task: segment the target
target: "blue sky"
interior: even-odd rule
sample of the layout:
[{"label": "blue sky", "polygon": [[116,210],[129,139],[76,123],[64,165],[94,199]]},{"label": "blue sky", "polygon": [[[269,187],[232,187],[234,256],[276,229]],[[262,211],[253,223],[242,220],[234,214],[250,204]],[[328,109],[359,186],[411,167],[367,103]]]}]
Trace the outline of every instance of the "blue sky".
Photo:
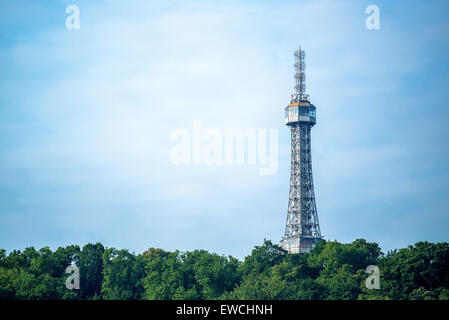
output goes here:
[{"label": "blue sky", "polygon": [[[449,26],[447,1],[213,1],[22,1],[2,0],[0,15],[0,247],[8,250],[47,246],[53,247],[99,241],[106,245],[140,252],[150,247],[185,250],[201,249],[242,258],[266,238],[278,242],[284,231],[289,187],[290,143],[289,129],[283,124],[284,109],[293,90],[293,52],[300,42],[306,53],[306,86],[312,102],[317,108],[317,123],[312,132],[314,183],[321,229],[324,238],[347,243],[361,237],[379,243],[385,251],[422,241],[449,241],[449,145],[448,74]],[[258,128],[279,130],[279,170],[274,176],[260,176],[255,165],[217,166],[196,165],[176,166],[170,162],[170,132],[179,128],[190,130],[195,119],[208,128]],[[365,29],[365,9],[370,3],[380,7],[380,30]],[[65,7],[71,3],[80,7],[80,30],[67,30]]]}]

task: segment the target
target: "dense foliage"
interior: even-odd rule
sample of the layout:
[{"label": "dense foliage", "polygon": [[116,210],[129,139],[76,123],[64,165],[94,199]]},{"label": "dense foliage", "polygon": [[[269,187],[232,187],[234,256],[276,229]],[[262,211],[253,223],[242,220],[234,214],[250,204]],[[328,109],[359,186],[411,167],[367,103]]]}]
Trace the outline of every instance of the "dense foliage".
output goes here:
[{"label": "dense foliage", "polygon": [[[153,248],[137,255],[126,250],[105,247],[99,243],[85,245],[81,250],[79,246],[62,247],[53,252],[47,246],[41,249],[27,248],[22,251],[15,250],[7,254],[5,250],[0,250],[0,299],[307,299],[449,299],[449,243],[436,243],[420,242],[408,247],[383,254],[377,244],[359,239],[347,244],[322,240],[309,254],[290,254],[266,239],[262,246],[256,246],[249,255],[242,261],[201,250],[190,252],[170,252]],[[68,275],[64,271],[69,264],[78,265],[80,273],[80,290],[68,290],[65,285]],[[365,283],[368,275],[365,271],[368,265],[378,265],[380,272],[380,289],[367,289]]]}]

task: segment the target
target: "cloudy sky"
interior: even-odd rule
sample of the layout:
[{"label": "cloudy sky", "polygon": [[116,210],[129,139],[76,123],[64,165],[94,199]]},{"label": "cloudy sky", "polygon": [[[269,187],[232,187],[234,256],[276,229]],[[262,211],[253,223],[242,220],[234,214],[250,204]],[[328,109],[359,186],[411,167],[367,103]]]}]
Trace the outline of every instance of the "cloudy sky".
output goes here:
[{"label": "cloudy sky", "polygon": [[[288,198],[290,155],[290,130],[283,124],[284,109],[293,90],[293,53],[299,43],[306,52],[307,90],[317,109],[317,124],[312,131],[314,184],[323,238],[347,243],[359,237],[379,243],[384,251],[422,241],[449,241],[449,90],[449,26],[447,1],[244,1],[24,1],[2,0],[0,14],[0,247],[8,250],[47,246],[54,247],[100,241],[105,245],[140,252],[150,247],[185,250],[201,249],[242,258],[266,238],[278,242],[284,232]],[[192,132],[194,121],[200,121],[204,129],[276,129],[279,133],[279,170],[273,175],[260,175],[258,165],[174,165],[170,160],[171,132],[181,129]],[[367,30],[365,8],[372,3],[380,8],[380,30]],[[66,29],[66,6],[74,4],[80,8],[80,29]]]}]

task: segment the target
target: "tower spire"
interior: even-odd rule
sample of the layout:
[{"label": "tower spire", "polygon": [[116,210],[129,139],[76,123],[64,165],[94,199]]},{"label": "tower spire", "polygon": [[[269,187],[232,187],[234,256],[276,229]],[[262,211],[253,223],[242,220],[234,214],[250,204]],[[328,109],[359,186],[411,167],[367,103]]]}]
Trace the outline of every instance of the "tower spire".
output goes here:
[{"label": "tower spire", "polygon": [[301,50],[301,46],[299,45],[297,50],[294,52],[295,62],[294,66],[295,68],[295,92],[292,96],[292,102],[307,101],[309,96],[306,94],[305,79],[305,54],[304,50]]}]

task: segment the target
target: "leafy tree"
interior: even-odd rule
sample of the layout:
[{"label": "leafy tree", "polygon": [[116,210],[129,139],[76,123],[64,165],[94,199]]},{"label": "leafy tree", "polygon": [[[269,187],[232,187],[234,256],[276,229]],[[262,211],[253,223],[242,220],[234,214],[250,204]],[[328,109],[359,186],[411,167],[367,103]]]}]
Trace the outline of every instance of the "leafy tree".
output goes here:
[{"label": "leafy tree", "polygon": [[252,250],[251,255],[247,256],[244,261],[241,265],[239,269],[243,276],[246,276],[252,273],[258,274],[268,272],[269,268],[282,262],[285,257],[287,252],[278,245],[273,244],[270,240],[264,239],[264,242],[262,246],[255,246],[255,249]]},{"label": "leafy tree", "polygon": [[101,294],[101,290],[103,279],[103,255],[105,250],[102,244],[98,243],[94,244],[88,243],[83,248],[80,254],[80,263],[79,267],[80,271],[80,295],[82,299],[93,299]]},{"label": "leafy tree", "polygon": [[296,299],[301,300],[322,300],[326,297],[328,296],[327,287],[321,284],[317,281],[313,279],[309,278],[304,279],[299,282],[299,287],[297,293]]},{"label": "leafy tree", "polygon": [[354,267],[345,263],[344,265],[338,268],[334,273],[330,274],[324,274],[317,278],[317,283],[319,283],[322,287],[326,288],[327,295],[325,297],[326,300],[355,300],[359,295],[362,291],[360,284],[364,276],[364,270],[358,270],[355,274],[353,271]]},{"label": "leafy tree", "polygon": [[432,292],[429,291],[422,287],[419,288],[414,290],[413,290],[409,297],[410,300],[434,300],[434,298]]},{"label": "leafy tree", "polygon": [[150,248],[140,256],[144,263],[145,275],[142,281],[145,291],[143,295],[145,299],[215,299],[219,297],[224,293],[233,289],[235,285],[240,279],[240,275],[237,270],[239,263],[237,259],[230,257],[227,258],[216,254],[212,254],[204,250],[197,250],[182,254],[177,251],[173,253],[167,252],[161,249]]},{"label": "leafy tree", "polygon": [[436,293],[430,295],[437,299],[437,292],[449,287],[449,243],[440,243],[434,244],[426,242],[418,242],[413,246],[389,252],[384,259],[380,259],[379,266],[383,272],[381,289],[385,296],[392,299],[411,299],[419,298],[422,294],[423,290]]},{"label": "leafy tree", "polygon": [[212,254],[204,250],[194,250],[196,251],[184,253],[181,257],[184,272],[184,280],[188,279],[191,281],[184,281],[185,289],[194,288],[198,289],[200,299],[215,299],[222,295],[225,292],[231,291],[240,280],[240,275],[237,270],[239,264],[238,260],[232,257],[227,258],[216,254]]},{"label": "leafy tree", "polygon": [[227,299],[244,300],[271,300],[286,299],[292,295],[293,288],[284,280],[280,276],[279,274],[273,273],[268,276],[265,274],[260,274],[250,273],[243,281],[240,285],[235,288],[230,294],[223,296]]},{"label": "leafy tree", "polygon": [[[306,272],[310,271],[305,265],[305,260],[301,260],[302,263],[295,264],[302,258],[297,255],[288,255],[286,251],[279,246],[274,244],[271,241],[265,240],[262,246],[257,246],[252,250],[251,255],[246,257],[243,263],[239,266],[238,270],[242,275],[242,281],[233,291],[228,294],[224,294],[221,298],[236,299],[295,299],[297,290],[297,280],[295,277],[301,268]],[[294,277],[294,281],[290,282]]]},{"label": "leafy tree", "polygon": [[0,266],[0,300],[12,299],[16,298],[16,293],[14,283],[15,278],[18,276],[18,272],[15,270],[5,268],[2,266]]},{"label": "leafy tree", "polygon": [[449,300],[449,289],[445,288],[443,289],[442,289],[439,295],[439,300]]},{"label": "leafy tree", "polygon": [[336,273],[344,264],[353,272],[361,269],[365,270],[368,265],[376,264],[381,253],[379,246],[375,243],[369,243],[362,239],[358,239],[349,244],[343,244],[336,241],[330,242],[321,241],[311,253],[308,259],[308,262],[311,267],[320,268],[320,275],[331,275]]},{"label": "leafy tree", "polygon": [[141,265],[134,254],[128,252],[128,250],[118,250],[114,248],[109,248],[104,250],[103,257],[103,279],[101,292],[103,299],[110,300],[128,300],[139,299],[142,291],[139,285],[139,280],[143,273]]},{"label": "leafy tree", "polygon": [[184,287],[184,283],[193,282],[193,279],[189,279],[188,275],[184,275],[181,269],[181,263],[178,250],[172,253],[160,249],[150,248],[142,254],[139,258],[142,263],[144,270],[144,276],[142,280],[142,285],[144,289],[143,298],[150,300],[156,300],[171,299],[175,296],[179,299],[185,299],[189,298],[194,299],[198,298],[198,293],[196,288],[189,288],[187,291]]}]

